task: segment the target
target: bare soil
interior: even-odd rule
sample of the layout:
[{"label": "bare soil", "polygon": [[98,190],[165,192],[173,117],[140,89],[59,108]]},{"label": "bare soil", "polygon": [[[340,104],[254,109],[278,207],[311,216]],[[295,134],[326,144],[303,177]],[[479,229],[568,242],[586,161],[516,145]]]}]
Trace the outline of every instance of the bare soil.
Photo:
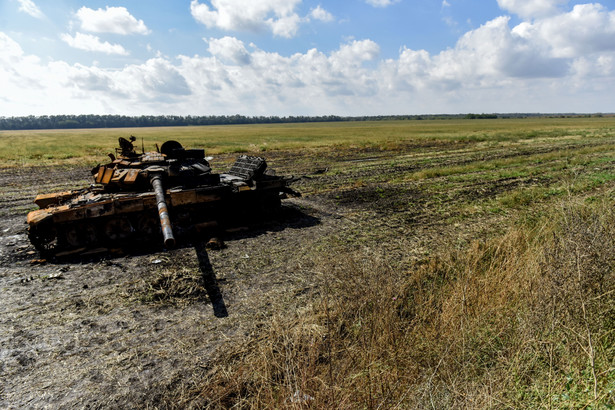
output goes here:
[{"label": "bare soil", "polygon": [[[272,300],[295,297],[311,285],[300,280],[304,250],[320,237],[335,230],[341,221],[334,209],[301,199],[287,200],[277,221],[263,222],[246,230],[227,234],[225,249],[218,251],[206,251],[202,243],[186,244],[179,249],[91,260],[41,264],[26,235],[25,215],[37,192],[51,192],[87,184],[88,170],[80,169],[57,170],[33,168],[0,170],[0,185],[8,188],[0,205],[0,285],[3,293],[0,308],[0,406],[5,408],[76,407],[101,407],[156,403],[156,395],[182,384],[189,384],[198,370],[209,366],[212,355],[221,344],[238,342],[271,313],[268,308]],[[56,181],[67,181],[65,186]]]}]

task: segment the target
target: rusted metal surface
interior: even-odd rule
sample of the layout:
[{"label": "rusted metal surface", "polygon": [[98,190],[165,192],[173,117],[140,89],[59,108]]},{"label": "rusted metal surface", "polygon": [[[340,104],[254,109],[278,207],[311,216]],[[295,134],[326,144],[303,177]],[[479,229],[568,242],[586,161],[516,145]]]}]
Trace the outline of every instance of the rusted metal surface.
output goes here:
[{"label": "rusted metal surface", "polygon": [[262,212],[280,207],[280,198],[297,194],[288,186],[295,179],[276,176],[266,171],[267,162],[261,157],[240,156],[227,174],[212,173],[203,149],[184,149],[177,141],[166,141],[158,151],[137,153],[132,144],[134,137],[128,140],[121,137],[115,155],[109,154],[111,162],[96,166],[92,171],[94,185],[80,190],[38,195],[34,202],[41,208],[27,215],[29,236],[32,242],[45,256],[88,254],[104,249],[115,249],[160,238],[168,250],[176,245],[176,235],[188,232],[214,236],[234,223],[241,223],[240,218],[253,220]]},{"label": "rusted metal surface", "polygon": [[175,239],[173,235],[172,227],[169,215],[167,204],[166,204],[164,191],[161,179],[161,175],[156,174],[151,177],[151,184],[155,191],[158,211],[165,247],[168,249],[175,247]]},{"label": "rusted metal surface", "polygon": [[42,209],[59,203],[65,200],[74,196],[74,193],[71,191],[67,191],[63,192],[48,194],[40,194],[35,197],[34,203]]}]

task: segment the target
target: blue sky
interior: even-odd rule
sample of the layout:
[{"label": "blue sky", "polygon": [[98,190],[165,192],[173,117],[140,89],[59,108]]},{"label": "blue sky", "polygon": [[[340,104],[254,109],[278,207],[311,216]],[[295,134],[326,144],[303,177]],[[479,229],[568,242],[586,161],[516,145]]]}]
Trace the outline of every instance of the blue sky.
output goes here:
[{"label": "blue sky", "polygon": [[57,114],[300,115],[364,115],[487,112],[615,112],[615,99],[612,95],[615,84],[615,0],[594,2],[555,0],[356,0],[338,1],[288,0],[81,1],[71,0],[0,0],[0,116]]}]

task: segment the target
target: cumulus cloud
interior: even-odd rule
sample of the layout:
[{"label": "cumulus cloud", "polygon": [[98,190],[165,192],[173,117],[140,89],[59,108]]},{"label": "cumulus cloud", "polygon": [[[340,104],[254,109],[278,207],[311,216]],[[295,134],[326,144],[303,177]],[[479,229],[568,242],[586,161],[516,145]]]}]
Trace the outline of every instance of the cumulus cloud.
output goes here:
[{"label": "cumulus cloud", "polygon": [[180,74],[177,66],[167,59],[161,58],[153,58],[142,64],[129,65],[121,69],[109,69],[79,64],[71,64],[61,61],[42,62],[39,58],[25,53],[18,43],[5,33],[0,32],[0,110],[6,115],[32,115],[82,113],[115,113],[139,115],[143,113],[168,113],[171,109],[172,105],[190,95],[191,91],[184,77]]},{"label": "cumulus cloud", "polygon": [[[395,58],[380,58],[380,45],[369,39],[353,40],[342,43],[333,51],[326,53],[315,48],[289,55],[265,51],[231,36],[205,38],[208,54],[171,58],[160,55],[141,64],[133,64],[113,69],[59,62],[42,63],[35,57],[26,55],[17,42],[0,31],[0,111],[12,116],[18,106],[34,114],[40,113],[46,101],[62,101],[57,106],[70,112],[115,112],[138,115],[146,113],[218,114],[239,113],[247,115],[353,115],[387,113],[526,111],[604,111],[612,107],[611,89],[615,86],[615,14],[596,4],[575,5],[570,11],[533,19],[511,27],[512,17],[498,17],[462,35],[454,46],[437,53],[402,46]],[[273,14],[267,14],[257,22],[275,18]],[[77,42],[76,35],[66,37],[66,41]],[[90,39],[90,44],[104,43]]]},{"label": "cumulus cloud", "polygon": [[499,17],[468,33],[460,39],[454,51],[450,53],[443,53],[442,56],[449,56],[455,59],[455,55],[464,58],[466,67],[481,75],[496,77],[500,75],[507,77],[531,78],[548,77],[559,77],[565,74],[568,67],[568,61],[547,54],[543,45],[530,42],[514,33],[509,27],[509,17]]},{"label": "cumulus cloud", "polygon": [[178,69],[187,80],[199,106],[209,106],[216,110],[232,110],[237,112],[237,107],[249,107],[253,114],[264,115],[292,109],[301,112],[314,109],[333,112],[335,103],[342,99],[372,95],[377,91],[377,84],[371,70],[363,65],[364,62],[372,60],[378,55],[379,47],[370,40],[355,41],[341,46],[338,50],[328,55],[315,49],[287,56],[268,52],[255,48],[250,54],[249,64],[237,65],[232,62],[229,66],[217,57],[223,52],[232,55],[228,50],[239,50],[241,56],[246,52],[241,41],[226,37],[218,40],[209,39],[210,48],[215,57],[194,57],[182,56]]},{"label": "cumulus cloud", "polygon": [[250,55],[243,42],[233,37],[227,36],[219,39],[213,38],[206,40],[209,44],[208,51],[213,55],[219,57],[228,62],[241,65],[245,65],[250,63],[251,59]]},{"label": "cumulus cloud", "polygon": [[334,19],[333,15],[324,9],[323,9],[320,5],[310,11],[310,17],[316,20],[319,20],[325,22],[329,22],[334,20]]},{"label": "cumulus cloud", "polygon": [[22,49],[19,44],[6,34],[0,31],[0,59],[8,59],[16,57],[20,57],[23,53]]},{"label": "cumulus cloud", "polygon": [[526,19],[545,17],[560,13],[560,8],[568,3],[568,0],[497,0],[499,7]]},{"label": "cumulus cloud", "polygon": [[6,115],[20,115],[20,107],[27,107],[27,114],[42,114],[44,110],[49,108],[47,105],[49,101],[64,101],[63,97],[65,92],[58,84],[58,79],[48,65],[43,64],[38,57],[25,54],[20,45],[5,33],[0,32],[0,110]]},{"label": "cumulus cloud", "polygon": [[393,80],[409,89],[440,89],[450,92],[457,90],[507,86],[511,82],[539,78],[558,78],[566,75],[569,71],[571,61],[551,55],[546,51],[546,45],[536,45],[517,35],[509,28],[509,17],[499,17],[461,36],[454,48],[432,55],[424,50],[414,50],[403,48],[396,64],[391,61],[394,71],[400,75]]},{"label": "cumulus cloud", "polygon": [[[498,17],[463,35],[454,47],[435,54],[402,46],[398,58],[379,61],[380,47],[370,39],[346,42],[329,54],[313,49],[286,57],[278,54],[265,52],[253,46],[249,51],[241,41],[230,37],[208,40],[213,58],[183,56],[178,69],[186,79],[196,99],[206,106],[210,100],[223,101],[217,108],[236,110],[237,105],[245,107],[254,115],[276,112],[307,112],[320,114],[330,112],[353,113],[381,109],[392,113],[400,107],[417,112],[455,112],[461,105],[467,110],[488,111],[497,106],[500,111],[589,110],[588,106],[579,104],[569,92],[571,85],[578,90],[599,90],[597,79],[603,88],[614,83],[615,52],[610,31],[612,14],[597,5],[576,6],[572,11],[510,28],[510,17]],[[548,30],[551,26],[560,28],[558,36]],[[573,45],[574,52],[567,51],[563,44]],[[596,107],[605,102],[597,98]]]},{"label": "cumulus cloud", "polygon": [[576,5],[570,12],[522,23],[511,29],[509,17],[498,17],[463,35],[454,47],[433,55],[421,50],[401,49],[399,60],[387,62],[390,83],[410,89],[442,88],[449,91],[485,87],[505,87],[515,82],[536,79],[556,79],[568,76],[578,78],[585,73],[599,73],[603,76],[613,73],[612,56],[615,52],[615,14],[596,4]]},{"label": "cumulus cloud", "polygon": [[267,23],[271,28],[273,35],[287,38],[291,38],[296,35],[301,21],[300,17],[296,13],[286,15],[282,16],[276,19],[268,18]]},{"label": "cumulus cloud", "polygon": [[342,65],[358,65],[365,61],[374,60],[378,55],[380,51],[378,44],[371,40],[362,40],[358,41],[356,40],[346,44],[341,45],[339,50],[332,54],[332,59],[339,62]]},{"label": "cumulus cloud", "polygon": [[401,0],[365,0],[366,3],[375,7],[386,7],[396,3],[400,1]]},{"label": "cumulus cloud", "polygon": [[113,77],[115,84],[115,88],[120,92],[135,96],[139,96],[151,100],[165,99],[169,97],[188,96],[191,92],[184,77],[180,74],[178,70],[168,59],[157,57],[147,61],[143,64],[129,66],[120,72],[114,73]]},{"label": "cumulus cloud", "polygon": [[574,6],[572,11],[536,21],[534,23],[524,22],[513,29],[513,33],[534,44],[541,44],[548,48],[548,52],[553,56],[560,57],[572,58],[591,53],[615,50],[615,11],[610,12],[600,4],[584,4]]},{"label": "cumulus cloud", "polygon": [[[53,62],[48,65],[51,73],[63,73],[62,78],[58,80],[61,86],[66,87],[72,91],[71,98],[75,100],[82,99],[86,102],[93,100],[115,104],[119,113],[123,110],[131,111],[130,106],[134,107],[134,112],[145,111],[148,104],[173,101],[177,98],[185,97],[191,92],[187,85],[186,81],[169,60],[159,57],[148,60],[144,64],[129,65],[120,70],[107,70],[94,66],[86,66],[79,64],[72,65],[62,62]],[[95,99],[91,98],[95,95]]]},{"label": "cumulus cloud", "polygon": [[37,5],[31,0],[17,0],[20,4],[19,11],[25,12],[31,16],[39,19],[44,17],[43,13],[41,11]]},{"label": "cumulus cloud", "polygon": [[110,75],[103,70],[97,67],[88,67],[81,65],[75,65],[74,67],[66,66],[64,68],[69,75],[66,76],[66,85],[69,86],[68,82],[70,81],[70,85],[78,89],[82,94],[86,95],[91,92],[100,92],[111,93],[116,95],[119,93],[113,92],[113,83]]},{"label": "cumulus cloud", "polygon": [[[248,0],[210,0],[211,5],[201,3],[197,0],[192,0],[190,5],[192,16],[199,22],[210,28],[218,28],[229,31],[250,31],[255,32],[270,31],[276,36],[291,38],[296,35],[301,24],[310,19],[301,17],[295,12],[302,0],[262,0],[258,1]],[[325,10],[319,6],[310,13],[311,18],[329,22],[333,17]]]},{"label": "cumulus cloud", "polygon": [[71,47],[87,51],[100,52],[108,54],[126,55],[130,54],[120,45],[101,41],[99,37],[88,34],[77,32],[74,37],[68,34],[62,34],[60,38]]},{"label": "cumulus cloud", "polygon": [[126,7],[110,7],[108,6],[104,9],[100,8],[96,10],[83,6],[77,11],[76,16],[80,20],[82,29],[86,31],[97,33],[109,33],[126,35],[131,34],[141,34],[143,35],[151,33],[142,20],[138,20],[127,11]]}]

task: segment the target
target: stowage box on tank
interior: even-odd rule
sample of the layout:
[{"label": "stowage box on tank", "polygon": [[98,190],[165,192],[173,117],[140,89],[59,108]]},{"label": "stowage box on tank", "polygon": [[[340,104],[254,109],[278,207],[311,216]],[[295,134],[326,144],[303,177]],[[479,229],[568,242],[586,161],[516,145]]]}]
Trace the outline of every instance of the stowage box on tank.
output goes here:
[{"label": "stowage box on tank", "polygon": [[38,195],[35,200],[40,209],[30,212],[27,217],[29,239],[45,257],[80,254],[101,250],[121,248],[160,239],[168,249],[175,245],[175,235],[193,231],[209,231],[270,213],[280,207],[280,200],[288,195],[299,195],[288,186],[294,179],[277,176],[267,168],[265,158],[241,155],[228,172],[221,174],[213,173],[202,149],[185,149],[177,141],[166,141],[157,151],[136,153],[133,143],[135,138],[128,140],[121,137],[115,155],[110,153],[111,163],[96,166],[92,171],[94,182],[89,188],[64,192]]}]

